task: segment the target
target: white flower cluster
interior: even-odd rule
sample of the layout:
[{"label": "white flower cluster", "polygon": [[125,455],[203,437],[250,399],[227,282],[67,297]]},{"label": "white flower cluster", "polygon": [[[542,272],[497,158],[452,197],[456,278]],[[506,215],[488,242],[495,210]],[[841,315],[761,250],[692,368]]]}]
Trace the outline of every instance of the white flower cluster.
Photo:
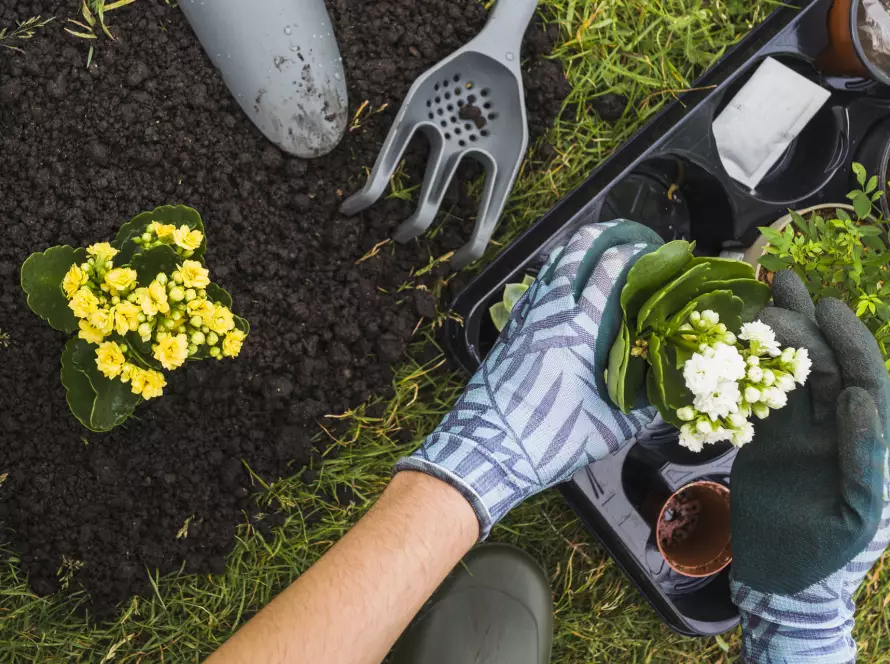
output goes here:
[{"label": "white flower cluster", "polygon": [[693,312],[680,331],[682,341],[699,343],[699,350],[683,365],[683,375],[686,386],[693,395],[693,405],[678,409],[677,417],[686,423],[681,427],[680,444],[694,451],[701,451],[704,444],[728,440],[739,447],[753,440],[754,428],[749,419],[752,414],[762,419],[768,416],[771,409],[778,409],[786,406],[788,393],[806,381],[812,365],[806,349],[780,348],[772,329],[761,321],[743,324],[738,339],[720,323],[718,314],[709,310],[699,313]]}]

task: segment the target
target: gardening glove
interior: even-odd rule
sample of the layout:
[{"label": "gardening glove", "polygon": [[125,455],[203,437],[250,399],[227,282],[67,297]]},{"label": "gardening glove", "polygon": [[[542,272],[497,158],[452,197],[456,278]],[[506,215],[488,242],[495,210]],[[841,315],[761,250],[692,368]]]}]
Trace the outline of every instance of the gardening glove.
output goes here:
[{"label": "gardening glove", "polygon": [[649,407],[624,415],[610,404],[603,374],[621,320],[620,295],[631,265],[663,243],[656,233],[634,222],[620,221],[581,227],[564,247],[555,250],[531,287],[514,306],[508,324],[452,411],[413,455],[398,462],[394,471],[411,470],[424,472],[451,484],[471,503],[480,521],[480,538],[485,539],[493,525],[522,500],[570,477],[576,470],[619,449],[653,418],[656,409]]},{"label": "gardening glove", "polygon": [[887,441],[890,401],[890,381],[875,339],[846,305],[829,297],[814,307],[804,284],[789,270],[775,276],[773,294],[776,307],[765,309],[760,318],[773,328],[781,345],[807,348],[814,365],[806,387],[790,393],[787,406],[756,425],[754,441],[740,450],[732,471],[732,530],[734,557],[731,588],[733,600],[740,609],[743,632],[743,658],[745,662],[807,664],[855,662],[857,648],[852,636],[854,620],[853,595],[890,540],[890,484],[888,480]]}]

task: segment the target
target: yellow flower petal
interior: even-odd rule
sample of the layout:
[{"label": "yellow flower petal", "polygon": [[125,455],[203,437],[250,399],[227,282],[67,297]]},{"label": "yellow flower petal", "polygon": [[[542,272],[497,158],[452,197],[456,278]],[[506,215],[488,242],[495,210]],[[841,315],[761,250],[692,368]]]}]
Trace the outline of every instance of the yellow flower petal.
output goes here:
[{"label": "yellow flower petal", "polygon": [[238,356],[241,350],[243,342],[246,337],[245,332],[235,329],[227,333],[222,343],[222,352],[224,356],[233,358]]},{"label": "yellow flower petal", "polygon": [[109,243],[105,242],[106,243],[97,243],[92,245],[87,248],[87,253],[92,256],[94,256],[97,260],[106,261],[110,260],[117,255],[118,250],[112,247]]},{"label": "yellow flower petal", "polygon": [[114,378],[121,374],[125,363],[125,358],[118,345],[114,342],[109,341],[100,344],[96,352],[96,363],[99,370],[106,378]]},{"label": "yellow flower petal", "polygon": [[186,225],[182,225],[173,232],[173,239],[176,245],[187,251],[193,251],[199,248],[203,240],[203,234],[198,230],[192,230]]},{"label": "yellow flower petal", "polygon": [[183,280],[183,284],[186,288],[205,289],[210,283],[208,270],[202,266],[200,262],[192,260],[185,260],[179,270]]},{"label": "yellow flower petal", "polygon": [[135,286],[138,276],[135,270],[126,267],[124,268],[116,268],[109,271],[105,274],[105,283],[115,294],[119,294],[128,290]]},{"label": "yellow flower petal", "polygon": [[233,329],[235,325],[234,321],[234,317],[231,311],[226,307],[222,305],[216,305],[212,317],[211,321],[208,325],[215,333],[222,335]]},{"label": "yellow flower petal", "polygon": [[123,301],[114,307],[114,323],[115,331],[120,335],[124,335],[131,331],[136,331],[139,326],[138,316],[141,313],[139,307],[128,301]]},{"label": "yellow flower petal", "polygon": [[75,264],[69,270],[63,279],[62,287],[66,295],[70,300],[80,288],[87,283],[89,276],[81,267]]},{"label": "yellow flower petal", "polygon": [[89,288],[83,286],[73,295],[69,303],[69,307],[73,312],[76,317],[82,319],[86,318],[96,311],[99,305],[99,301]]},{"label": "yellow flower petal", "polygon": [[101,331],[96,329],[85,320],[80,320],[79,323],[80,330],[78,334],[79,338],[93,344],[98,344],[102,342],[104,338],[104,336]]},{"label": "yellow flower petal", "polygon": [[164,368],[168,370],[174,370],[182,365],[186,360],[188,356],[188,340],[186,334],[179,334],[165,337],[158,342],[154,347],[154,358],[159,361]]}]

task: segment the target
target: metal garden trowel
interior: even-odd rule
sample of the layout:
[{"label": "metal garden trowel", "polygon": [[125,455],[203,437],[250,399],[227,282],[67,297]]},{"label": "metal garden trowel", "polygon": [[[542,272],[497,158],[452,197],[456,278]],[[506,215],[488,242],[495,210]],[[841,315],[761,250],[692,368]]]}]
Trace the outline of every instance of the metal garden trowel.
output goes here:
[{"label": "metal garden trowel", "polygon": [[286,152],[305,158],[320,156],[335,148],[346,129],[348,109],[347,92],[337,41],[323,0],[265,0],[254,2],[243,0],[181,0],[180,5],[205,50],[243,110],[269,140]]},{"label": "metal garden trowel", "polygon": [[423,233],[432,223],[459,162],[465,157],[473,157],[486,168],[485,187],[471,239],[456,252],[451,262],[458,269],[482,256],[502,212],[525,155],[528,139],[524,94],[520,66],[520,48],[525,30],[536,9],[537,0],[498,0],[484,29],[469,43],[419,77],[409,90],[364,188],[341,204],[341,212],[352,215],[370,206],[382,195],[408,144],[417,131],[424,133],[430,141],[431,152],[416,212],[397,229],[394,240],[405,242]]}]

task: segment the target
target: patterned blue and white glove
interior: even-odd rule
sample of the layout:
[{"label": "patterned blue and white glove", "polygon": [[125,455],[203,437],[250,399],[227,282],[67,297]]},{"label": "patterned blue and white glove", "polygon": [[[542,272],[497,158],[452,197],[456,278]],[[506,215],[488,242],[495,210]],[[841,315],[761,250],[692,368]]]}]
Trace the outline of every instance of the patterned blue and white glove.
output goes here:
[{"label": "patterned blue and white glove", "polygon": [[619,297],[629,269],[639,258],[662,244],[658,234],[634,222],[621,221],[586,226],[577,231],[565,246],[555,251],[533,284],[514,307],[508,325],[448,416],[413,455],[398,462],[394,471],[415,470],[434,476],[457,488],[472,505],[480,521],[480,539],[484,539],[497,521],[524,499],[569,478],[576,470],[619,449],[653,418],[656,409],[650,407],[624,415],[610,404],[602,375],[621,320]]},{"label": "patterned blue and white glove", "polygon": [[772,287],[776,307],[765,309],[760,318],[772,327],[782,346],[806,347],[814,365],[806,387],[793,393],[786,408],[775,412],[756,426],[754,442],[740,450],[732,471],[732,515],[733,545],[732,594],[742,616],[744,662],[762,664],[844,664],[856,661],[853,594],[890,542],[890,481],[888,477],[887,437],[890,426],[890,380],[874,337],[845,304],[827,297],[814,308],[804,285],[791,271],[777,274]]}]

